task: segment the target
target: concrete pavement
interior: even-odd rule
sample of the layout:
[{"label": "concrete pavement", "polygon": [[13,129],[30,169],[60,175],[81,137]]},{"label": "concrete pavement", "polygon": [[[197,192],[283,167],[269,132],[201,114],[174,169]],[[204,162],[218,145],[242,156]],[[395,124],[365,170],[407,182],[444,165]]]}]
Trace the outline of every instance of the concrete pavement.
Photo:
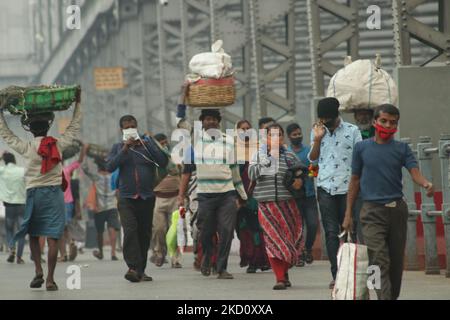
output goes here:
[{"label": "concrete pavement", "polygon": [[[268,271],[254,274],[245,274],[245,268],[239,268],[239,257],[235,255],[230,256],[229,265],[229,271],[234,274],[235,280],[218,280],[215,276],[205,277],[193,269],[192,264],[193,258],[192,254],[184,254],[184,269],[172,269],[166,263],[162,268],[158,268],[149,262],[147,273],[154,278],[154,282],[145,282],[134,284],[128,282],[123,277],[127,269],[121,254],[119,254],[120,261],[114,262],[109,259],[109,252],[106,252],[106,260],[100,261],[93,257],[91,250],[85,250],[84,254],[78,256],[76,262],[58,263],[56,273],[56,282],[61,290],[50,293],[42,289],[30,289],[29,285],[34,273],[34,267],[29,258],[29,253],[25,254],[26,265],[8,264],[6,260],[8,256],[4,253],[0,253],[0,300],[31,299],[45,300],[50,299],[61,299],[76,300],[83,299],[118,300],[141,299],[150,300],[291,300],[330,300],[330,291],[327,287],[330,280],[329,265],[328,261],[317,261],[303,268],[293,268],[290,272],[290,276],[293,287],[283,291],[275,291],[271,289],[275,282],[272,272]],[[446,278],[443,274],[439,275],[427,276],[422,272],[404,272],[401,299],[450,299],[450,278]],[[81,290],[69,290],[66,285],[66,280],[70,275],[65,272],[70,265],[76,265],[81,266]],[[371,296],[375,297],[372,291]]]}]

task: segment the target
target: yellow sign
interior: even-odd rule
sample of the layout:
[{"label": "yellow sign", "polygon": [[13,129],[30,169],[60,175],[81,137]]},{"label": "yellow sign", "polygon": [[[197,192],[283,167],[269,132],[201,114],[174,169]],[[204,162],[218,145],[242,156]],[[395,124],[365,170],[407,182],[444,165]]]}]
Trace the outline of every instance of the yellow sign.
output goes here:
[{"label": "yellow sign", "polygon": [[121,89],[125,87],[123,72],[123,67],[114,67],[112,68],[95,68],[94,71],[95,85],[97,90],[108,90]]}]

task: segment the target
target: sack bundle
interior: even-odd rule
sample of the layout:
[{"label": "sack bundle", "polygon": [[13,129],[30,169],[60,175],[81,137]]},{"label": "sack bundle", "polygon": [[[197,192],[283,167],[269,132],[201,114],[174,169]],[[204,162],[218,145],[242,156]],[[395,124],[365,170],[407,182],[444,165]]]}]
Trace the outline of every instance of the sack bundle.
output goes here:
[{"label": "sack bundle", "polygon": [[344,112],[352,112],[359,109],[373,109],[379,105],[388,103],[396,106],[398,98],[398,91],[395,82],[392,78],[385,70],[381,69],[381,59],[379,54],[375,61],[367,60],[358,60],[351,63],[351,58],[347,57],[344,68],[341,69],[331,78],[327,93],[327,97],[334,97],[340,101],[340,110]]}]

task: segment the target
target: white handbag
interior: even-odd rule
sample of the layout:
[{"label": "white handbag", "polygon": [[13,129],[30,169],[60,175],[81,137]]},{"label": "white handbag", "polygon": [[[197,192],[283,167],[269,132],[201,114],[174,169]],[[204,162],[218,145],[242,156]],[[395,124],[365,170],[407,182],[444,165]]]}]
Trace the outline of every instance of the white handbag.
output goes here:
[{"label": "white handbag", "polygon": [[338,252],[337,258],[338,268],[335,284],[332,294],[332,300],[369,300],[369,290],[367,285],[369,260],[367,246],[353,243],[351,243],[350,235],[348,233],[347,236],[348,242],[342,244]]}]

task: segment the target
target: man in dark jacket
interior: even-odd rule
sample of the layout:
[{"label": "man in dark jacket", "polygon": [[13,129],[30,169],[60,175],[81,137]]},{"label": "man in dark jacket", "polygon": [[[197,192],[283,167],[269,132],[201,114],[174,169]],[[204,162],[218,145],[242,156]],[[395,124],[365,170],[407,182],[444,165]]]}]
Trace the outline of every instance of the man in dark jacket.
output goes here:
[{"label": "man in dark jacket", "polygon": [[124,278],[131,282],[152,281],[151,277],[146,275],[145,271],[152,230],[152,224],[155,196],[153,192],[156,167],[166,167],[168,163],[168,158],[151,138],[143,140],[139,135],[137,129],[137,120],[132,116],[128,115],[120,118],[120,126],[123,133],[123,142],[114,145],[107,161],[107,170],[112,173],[119,168],[119,193],[118,208],[124,232],[123,255],[129,269]]}]

